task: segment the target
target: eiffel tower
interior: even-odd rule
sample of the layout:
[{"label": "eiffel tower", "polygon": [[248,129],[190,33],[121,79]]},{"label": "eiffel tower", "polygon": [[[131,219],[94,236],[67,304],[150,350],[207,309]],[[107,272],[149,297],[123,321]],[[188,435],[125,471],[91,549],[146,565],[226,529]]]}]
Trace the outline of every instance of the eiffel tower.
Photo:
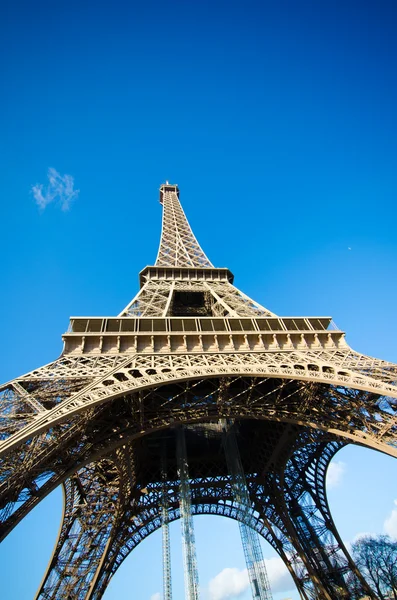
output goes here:
[{"label": "eiffel tower", "polygon": [[[0,488],[1,540],[49,493],[61,484],[64,491],[63,521],[51,561],[35,598],[40,599],[101,599],[110,580],[128,554],[151,533],[161,526],[161,507],[167,506],[169,522],[180,517],[175,431],[182,423],[185,429],[192,511],[196,514],[214,514],[242,520],[241,507],[235,502],[218,424],[222,421],[234,422],[251,505],[249,525],[269,542],[286,564],[302,599],[350,599],[349,579],[360,595],[374,597],[352,560],[334,524],[327,501],[325,478],[331,459],[345,444],[357,444],[397,457],[396,365],[352,351],[329,317],[279,317],[251,299],[233,285],[233,274],[226,268],[215,268],[197,243],[180,204],[178,187],[167,183],[159,188],[163,214],[161,241],[155,264],[140,271],[140,291],[117,317],[73,317],[64,338],[64,349],[59,359],[1,386]],[[167,481],[164,487],[162,457],[167,456]]]}]

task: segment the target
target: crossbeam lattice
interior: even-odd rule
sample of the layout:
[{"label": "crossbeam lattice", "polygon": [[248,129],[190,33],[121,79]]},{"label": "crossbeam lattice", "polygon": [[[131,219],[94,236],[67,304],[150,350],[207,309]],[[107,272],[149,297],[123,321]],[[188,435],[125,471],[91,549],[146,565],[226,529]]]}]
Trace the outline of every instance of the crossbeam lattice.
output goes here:
[{"label": "crossbeam lattice", "polygon": [[[328,506],[325,485],[326,470],[337,450],[350,442],[397,457],[397,365],[357,353],[348,346],[342,332],[330,326],[330,319],[309,317],[278,317],[236,288],[230,270],[213,268],[194,236],[180,204],[178,187],[166,183],[160,191],[163,208],[163,227],[156,265],[142,270],[140,291],[116,318],[74,318],[65,337],[65,350],[57,360],[0,386],[0,539],[4,538],[58,484],[64,487],[65,507],[61,531],[36,599],[100,600],[110,580],[129,553],[152,532],[181,516],[178,468],[174,435],[167,435],[181,425],[185,428],[189,466],[184,483],[190,488],[191,514],[224,515],[246,524],[265,537],[285,563],[303,600],[349,598],[348,573],[362,596],[374,597],[354,564],[335,527]],[[233,482],[221,449],[222,437],[216,426],[221,418],[237,421],[242,467],[252,508],[249,518],[233,492]],[[161,468],[164,443],[167,456],[166,478]]]}]

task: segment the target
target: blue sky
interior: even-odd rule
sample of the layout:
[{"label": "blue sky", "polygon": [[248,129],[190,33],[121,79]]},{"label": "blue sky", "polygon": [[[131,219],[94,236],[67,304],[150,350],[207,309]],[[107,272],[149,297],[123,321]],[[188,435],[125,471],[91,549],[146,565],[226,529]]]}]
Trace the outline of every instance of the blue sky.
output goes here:
[{"label": "blue sky", "polygon": [[[1,7],[0,30],[1,76],[3,92],[0,97],[0,176],[2,239],[1,381],[7,380],[55,359],[62,350],[61,337],[71,315],[116,315],[137,291],[139,270],[156,259],[161,222],[157,188],[166,179],[179,184],[183,206],[202,246],[215,266],[228,266],[235,274],[238,287],[279,315],[332,315],[354,349],[396,362],[397,156],[397,8],[395,2],[222,2],[87,2],[27,3],[7,0]],[[336,522],[347,543],[361,532],[383,532],[397,497],[395,460],[362,449],[348,448],[336,455],[335,480],[328,493]],[[31,599],[51,552],[60,516],[60,494],[55,492],[1,545],[0,558],[4,600]],[[244,569],[236,524],[210,518],[197,520],[198,558],[203,589],[225,568]],[[154,534],[126,560],[104,598],[130,597],[148,600],[161,589],[160,537]],[[75,198],[45,197],[49,169],[73,179]],[[174,577],[182,598],[178,523],[173,526]],[[285,584],[274,598],[298,598]]]}]

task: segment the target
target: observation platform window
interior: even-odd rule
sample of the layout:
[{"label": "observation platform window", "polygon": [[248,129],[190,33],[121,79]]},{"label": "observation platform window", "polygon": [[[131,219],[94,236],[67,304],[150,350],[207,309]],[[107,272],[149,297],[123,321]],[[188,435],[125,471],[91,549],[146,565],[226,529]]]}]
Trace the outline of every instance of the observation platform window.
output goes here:
[{"label": "observation platform window", "polygon": [[171,331],[174,332],[183,332],[183,323],[182,319],[171,319],[170,321],[171,327]]},{"label": "observation platform window", "polygon": [[153,330],[153,326],[152,319],[140,319],[139,328],[140,331],[143,332],[150,332]]},{"label": "observation platform window", "polygon": [[307,330],[307,324],[304,319],[300,318],[292,319],[285,319],[284,317],[283,321],[288,331],[294,331]]},{"label": "observation platform window", "polygon": [[166,331],[166,323],[165,319],[153,319],[153,331],[159,331],[157,332]]},{"label": "observation platform window", "polygon": [[87,319],[74,319],[72,322],[72,331],[75,332],[81,333],[82,332],[86,332],[88,321]]},{"label": "observation platform window", "polygon": [[183,319],[183,328],[185,332],[190,332],[197,331],[197,329],[196,320],[193,318],[190,319],[186,318],[188,319]]},{"label": "observation platform window", "polygon": [[316,330],[326,330],[328,327],[330,323],[330,319],[311,318],[310,320],[311,324],[315,331]]},{"label": "observation platform window", "polygon": [[204,331],[213,331],[212,319],[201,319],[200,322],[201,330]]},{"label": "observation platform window", "polygon": [[222,319],[213,319],[212,321],[213,327],[215,331],[225,331],[226,329],[225,321]]},{"label": "observation platform window", "polygon": [[124,332],[130,332],[135,331],[135,327],[136,323],[135,319],[131,318],[126,318],[128,319],[123,319],[121,322],[121,330]]},{"label": "observation platform window", "polygon": [[268,319],[256,319],[257,324],[261,332],[262,331],[269,331],[271,330]]},{"label": "observation platform window", "polygon": [[251,319],[242,319],[241,322],[242,327],[244,331],[254,331],[255,329],[253,323]]},{"label": "observation platform window", "polygon": [[284,329],[284,328],[280,320],[278,319],[272,319],[268,321],[269,323],[270,329],[273,331],[283,331]]},{"label": "observation platform window", "polygon": [[202,291],[186,291],[176,290],[173,295],[171,311],[171,316],[212,316],[211,307],[211,299],[209,293]]},{"label": "observation platform window", "polygon": [[94,332],[99,332],[103,330],[103,320],[101,319],[91,319],[88,321],[88,325],[86,331],[96,333]]},{"label": "observation platform window", "polygon": [[107,322],[106,331],[109,332],[119,332],[120,330],[120,320],[118,319],[109,319]]}]

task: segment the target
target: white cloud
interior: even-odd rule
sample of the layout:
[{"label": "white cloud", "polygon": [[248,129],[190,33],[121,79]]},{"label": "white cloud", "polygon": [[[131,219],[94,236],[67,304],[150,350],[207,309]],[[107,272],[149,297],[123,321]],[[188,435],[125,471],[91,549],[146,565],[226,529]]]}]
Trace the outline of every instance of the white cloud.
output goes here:
[{"label": "white cloud", "polygon": [[225,568],[209,582],[209,592],[210,600],[223,600],[237,598],[249,587],[249,583],[248,574],[246,569],[240,570],[237,568]]},{"label": "white cloud", "polygon": [[352,545],[357,542],[363,538],[372,537],[377,537],[379,534],[375,532],[364,531],[356,534],[354,536],[351,541],[349,541],[343,540],[343,543],[346,549],[351,556],[352,554]]},{"label": "white cloud", "polygon": [[157,593],[153,594],[150,599],[151,600],[161,600],[161,595],[158,591]]},{"label": "white cloud", "polygon": [[326,480],[326,484],[328,488],[334,488],[338,486],[341,482],[344,474],[346,470],[346,464],[340,461],[332,461],[329,466],[327,470]]},{"label": "white cloud", "polygon": [[397,500],[394,500],[394,504],[396,508],[392,509],[391,514],[386,519],[383,526],[384,528],[385,533],[394,538],[397,538],[397,504]]},{"label": "white cloud", "polygon": [[62,210],[65,211],[69,209],[72,202],[74,200],[78,197],[79,190],[74,190],[74,179],[71,175],[65,174],[63,176],[53,168],[49,168],[47,176],[48,178],[48,183],[45,187],[44,184],[37,184],[32,187],[32,192],[35,200],[40,209],[44,210],[47,205],[55,201],[60,204]]},{"label": "white cloud", "polygon": [[[210,580],[208,588],[210,600],[230,600],[239,598],[250,586],[247,569],[229,568],[225,568],[216,576]],[[278,557],[274,557],[269,559],[265,559],[265,563],[271,589],[273,593],[290,591],[294,586],[288,571],[282,559]]]},{"label": "white cloud", "polygon": [[352,544],[365,537],[373,537],[377,535],[376,533],[370,532],[358,532],[354,537],[351,543]]},{"label": "white cloud", "polygon": [[274,557],[269,559],[265,559],[265,563],[271,589],[273,593],[282,592],[286,592],[290,590],[295,587],[292,581],[288,570],[283,561],[280,557]]}]

